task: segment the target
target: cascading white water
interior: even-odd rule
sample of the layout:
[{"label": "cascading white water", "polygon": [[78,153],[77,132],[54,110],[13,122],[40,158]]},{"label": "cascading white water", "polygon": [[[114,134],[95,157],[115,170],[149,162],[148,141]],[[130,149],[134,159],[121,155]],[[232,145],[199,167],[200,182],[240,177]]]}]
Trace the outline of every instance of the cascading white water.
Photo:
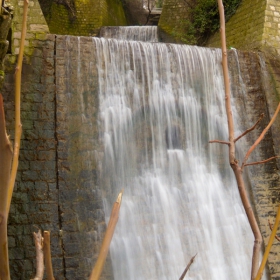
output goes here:
[{"label": "cascading white water", "polygon": [[120,40],[132,40],[137,41],[154,42],[158,42],[158,30],[157,26],[111,26],[109,27],[102,27],[100,30],[100,37],[107,38],[112,38]]},{"label": "cascading white water", "polygon": [[228,163],[227,147],[207,142],[213,139],[227,139],[227,131],[221,63],[221,54],[219,50],[177,45],[156,44],[93,38],[93,42],[97,51],[100,112],[100,135],[104,145],[104,157],[101,182],[107,189],[105,204],[107,219],[110,214],[112,203],[120,190],[124,189],[123,200],[119,220],[110,250],[115,280],[165,280],[178,279],[192,256],[197,254],[196,259],[187,275],[186,279],[221,280],[243,280],[250,278],[250,271],[253,237],[241,204],[236,184]]}]

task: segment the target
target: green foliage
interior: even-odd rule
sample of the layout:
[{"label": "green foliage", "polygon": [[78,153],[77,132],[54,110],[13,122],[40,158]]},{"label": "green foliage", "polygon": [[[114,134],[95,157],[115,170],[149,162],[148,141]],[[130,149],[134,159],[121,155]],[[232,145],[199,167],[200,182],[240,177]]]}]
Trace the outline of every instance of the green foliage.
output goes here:
[{"label": "green foliage", "polygon": [[[184,0],[185,4],[188,8],[188,13],[189,15],[188,20],[182,21],[181,23],[184,27],[185,33],[180,36],[181,41],[185,43],[190,44],[204,45],[209,37],[215,32],[219,29],[219,15],[217,1],[215,0]],[[226,21],[235,13],[237,8],[242,0],[224,0],[223,3],[224,3],[225,17]],[[174,34],[173,35],[177,36],[180,34]]]}]

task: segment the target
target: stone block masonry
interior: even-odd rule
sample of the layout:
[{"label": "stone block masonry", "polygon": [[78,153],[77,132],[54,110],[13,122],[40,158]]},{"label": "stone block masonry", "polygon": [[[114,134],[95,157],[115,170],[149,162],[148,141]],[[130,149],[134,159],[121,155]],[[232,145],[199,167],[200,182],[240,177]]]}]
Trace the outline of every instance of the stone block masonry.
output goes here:
[{"label": "stone block masonry", "polygon": [[[257,128],[251,132],[242,140],[237,142],[237,150],[241,143],[245,143],[238,159],[242,161],[245,154],[250,147],[255,141],[269,122],[271,116],[274,112],[276,91],[275,87],[272,82],[272,75],[265,64],[266,62],[265,58],[259,57],[259,54],[254,52],[236,51],[229,51],[228,59],[231,75],[232,101],[240,111],[236,112],[241,122],[237,125],[242,127],[242,131],[252,127],[262,112],[265,116]],[[265,246],[267,245],[268,239],[271,232],[268,222],[268,218],[272,222],[275,218],[279,204],[279,183],[280,179],[279,174],[279,159],[266,164],[245,167],[244,172],[244,177],[249,179],[247,185],[260,228]],[[257,162],[271,157],[278,154],[279,149],[277,144],[279,140],[280,119],[278,118],[266,135],[265,137],[251,155],[248,162]],[[280,244],[276,239],[272,248],[272,252],[269,256],[268,263],[268,270],[272,280],[279,280],[280,264],[279,254],[280,250]],[[245,87],[248,91],[243,91]]]},{"label": "stone block masonry", "polygon": [[[27,21],[27,31],[25,43],[25,50],[26,58],[30,57],[38,41],[44,40],[46,36],[49,32],[49,29],[46,21],[44,17],[38,0],[29,0],[28,16]],[[14,7],[13,13],[13,17],[11,31],[11,54],[19,54],[19,48],[22,26],[22,18],[24,1],[20,0],[8,0],[4,1],[11,4],[10,5]]]},{"label": "stone block masonry", "polygon": [[264,30],[263,39],[264,45],[265,47],[270,49],[271,50],[277,50],[278,55],[280,55],[280,2],[276,0],[267,0],[267,3],[265,13],[265,17]]},{"label": "stone block masonry", "polygon": [[[237,11],[226,24],[226,29],[227,45],[242,50],[261,50],[280,55],[280,5],[279,1],[273,0],[243,0]],[[208,42],[206,46],[213,47],[220,47],[220,35],[218,31]]]},{"label": "stone block masonry", "polygon": [[[22,83],[22,117],[23,131],[20,155],[20,163],[9,221],[9,243],[12,274],[12,279],[30,279],[35,273],[35,249],[31,233],[39,228],[51,231],[51,242],[55,279],[86,279],[97,256],[106,227],[104,217],[102,198],[103,189],[99,180],[100,165],[102,161],[102,145],[99,141],[97,126],[98,96],[97,72],[94,53],[94,40],[89,37],[62,36],[48,35],[45,41],[37,40],[32,56],[24,61]],[[250,128],[264,109],[267,116],[271,114],[267,105],[272,99],[263,92],[273,92],[274,87],[272,78],[266,79],[270,85],[264,85],[262,75],[270,75],[268,70],[262,72],[261,62],[255,53],[243,52],[231,53],[229,60],[232,70],[233,90],[237,96],[235,102],[240,103],[245,112],[251,112],[244,117],[244,129]],[[266,243],[270,232],[267,222],[268,217],[273,220],[279,201],[279,174],[276,161],[266,165],[249,168],[249,172],[256,209],[264,238]],[[13,137],[13,114],[14,58],[11,54],[6,61],[7,72],[3,90],[8,130]],[[259,161],[275,154],[273,141],[279,139],[279,121],[256,152]],[[279,257],[279,243],[275,242],[269,261],[269,269],[273,280],[279,279],[280,268]],[[109,258],[101,279],[113,279],[111,264]],[[260,128],[249,135],[247,140],[249,144],[256,138],[269,119],[265,119]],[[244,78],[244,82],[249,90],[245,103],[240,82],[240,73]]]},{"label": "stone block masonry", "polygon": [[163,7],[159,22],[158,24],[160,32],[160,40],[164,42],[175,42],[180,43],[182,40],[181,36],[186,32],[186,22],[188,18],[188,7],[183,0],[165,0],[163,3]]},{"label": "stone block masonry", "polygon": [[[57,95],[56,102],[57,116],[56,120],[57,126],[57,152],[59,199],[59,204],[63,233],[64,255],[66,275],[66,279],[86,279],[97,258],[106,227],[101,191],[103,191],[99,183],[99,157],[102,148],[99,143],[97,119],[98,105],[98,82],[93,40],[89,37],[56,36],[56,89]],[[108,259],[101,279],[112,279],[112,268]]]},{"label": "stone block masonry", "polygon": [[[48,35],[44,41],[38,40],[34,43],[33,55],[24,61],[22,75],[22,110],[21,114],[23,129],[20,154],[20,161],[9,221],[9,244],[12,279],[32,279],[35,274],[35,250],[32,232],[38,229],[51,230],[51,246],[55,279],[86,279],[90,272],[96,260],[106,227],[100,187],[98,181],[98,160],[100,152],[96,120],[98,104],[96,70],[93,64],[88,63],[92,56],[92,38]],[[8,131],[13,139],[14,124],[13,120],[14,110],[13,104],[15,57],[9,54],[6,60],[6,74],[3,92]],[[112,271],[109,259],[101,279],[112,279]],[[87,69],[92,66],[92,83],[81,73],[79,69]],[[93,93],[87,97],[81,97],[79,88]]]},{"label": "stone block masonry", "polygon": [[70,10],[69,8],[64,5],[53,2],[50,9],[46,14],[46,19],[48,23],[51,33],[67,35],[86,36],[96,36],[102,26],[118,26],[127,25],[127,24],[121,0],[97,0],[91,1],[75,0],[74,8]]},{"label": "stone block masonry", "polygon": [[[248,50],[249,49],[260,49],[264,42],[263,39],[266,5],[266,0],[243,0],[240,5],[236,12],[230,19],[226,24],[226,29],[227,45],[238,49]],[[220,47],[220,33],[218,32],[208,41],[207,46],[214,47]]]},{"label": "stone block masonry", "polygon": [[[91,63],[93,43],[91,37],[75,37],[48,35],[49,28],[41,12],[38,0],[30,0],[28,27],[22,79],[22,117],[23,131],[20,155],[20,162],[9,221],[9,242],[12,279],[31,279],[35,273],[35,248],[31,233],[39,228],[51,231],[51,242],[55,279],[86,279],[95,260],[105,229],[104,215],[101,197],[102,190],[99,180],[99,165],[102,159],[102,146],[98,140],[97,124],[98,96],[95,64]],[[270,0],[244,0],[241,6],[245,12],[239,11],[240,20],[242,24],[235,26],[234,19],[227,24],[235,27],[228,33],[233,47],[258,49],[264,46],[269,50],[271,55],[263,60],[258,59],[256,54],[239,52],[240,65],[236,66],[248,80],[256,81],[249,94],[247,107],[252,105],[256,116],[247,116],[253,124],[261,109],[268,107],[267,115],[272,115],[280,96],[274,90],[279,90],[280,78],[279,69],[279,60],[273,56],[279,39],[277,34],[279,2]],[[272,168],[259,167],[250,173],[252,184],[255,188],[253,197],[256,202],[256,208],[265,242],[267,242],[269,231],[266,218],[273,219],[279,200],[279,160],[268,165]],[[3,91],[8,130],[13,139],[13,114],[14,70],[21,32],[22,1],[10,0],[15,9],[12,30],[12,54],[8,55],[5,62],[6,74]],[[267,152],[279,154],[279,132],[280,126],[279,121],[274,126],[258,152],[262,159]],[[273,280],[280,279],[279,244],[275,242],[269,261],[269,268]],[[108,20],[115,17],[110,11],[102,20],[96,14],[93,18],[98,26],[112,23]],[[81,21],[81,32],[87,35],[98,33],[98,29],[85,22],[84,26]],[[102,279],[112,279],[111,264],[108,260]],[[90,69],[92,78],[81,75],[80,69]],[[103,14],[110,3],[103,1]],[[268,68],[260,74],[259,66]],[[63,22],[55,22],[63,30]],[[262,79],[263,88],[256,83]],[[240,79],[237,73],[234,79]],[[266,95],[260,95],[263,89]],[[178,10],[180,3],[176,2]],[[240,32],[233,32],[237,28]]]},{"label": "stone block masonry", "polygon": [[[23,130],[22,134],[19,166],[15,188],[12,201],[8,230],[9,238],[10,263],[12,279],[30,279],[34,277],[35,251],[32,233],[39,228],[51,231],[51,246],[56,279],[64,279],[63,254],[63,249],[60,235],[61,219],[59,214],[57,176],[57,143],[55,133],[56,126],[55,121],[56,112],[55,107],[54,52],[55,36],[51,35],[45,41],[33,40],[34,45],[33,54],[28,60],[24,59],[22,74],[22,110],[21,115]],[[14,64],[15,58],[12,54],[7,56],[6,63],[6,74],[3,92],[8,131],[13,140],[14,123],[13,119],[14,111]]]}]

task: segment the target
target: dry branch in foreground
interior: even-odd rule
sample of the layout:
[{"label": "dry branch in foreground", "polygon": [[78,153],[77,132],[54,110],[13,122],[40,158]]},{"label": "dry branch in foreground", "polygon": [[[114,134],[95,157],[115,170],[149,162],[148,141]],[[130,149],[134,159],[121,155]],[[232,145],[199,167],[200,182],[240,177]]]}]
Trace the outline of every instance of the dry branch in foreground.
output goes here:
[{"label": "dry branch in foreground", "polygon": [[93,269],[89,278],[89,280],[98,280],[102,272],[103,267],[106,260],[107,255],[112,237],[113,237],[114,231],[118,220],[122,197],[123,191],[123,189],[119,194],[113,206],[110,218],[101,247],[98,258]]},{"label": "dry branch in foreground", "polygon": [[234,142],[236,142],[244,136],[255,129],[262,119],[263,119],[264,115],[263,112],[260,117],[256,123],[250,128],[248,129],[235,139],[234,138]]},{"label": "dry branch in foreground", "polygon": [[8,250],[7,226],[8,214],[9,213],[7,205],[8,205],[8,189],[10,178],[10,170],[12,162],[12,147],[8,136],[6,132],[5,119],[4,109],[3,102],[3,98],[0,93],[0,153],[1,157],[0,164],[0,217],[0,280],[9,280],[10,278]]},{"label": "dry branch in foreground", "polygon": [[[20,101],[21,79],[21,71],[23,58],[23,54],[26,31],[28,0],[24,0],[24,7],[22,24],[21,41],[19,52],[15,81],[15,134],[14,149],[12,153],[11,144],[7,135],[5,125],[5,120],[2,94],[0,97],[0,170],[0,241],[0,280],[10,280],[9,260],[8,253],[7,223],[11,201],[18,165],[18,160],[20,144],[21,133],[20,110]],[[3,1],[0,1],[0,9],[1,7]]]},{"label": "dry branch in foreground", "polygon": [[55,280],[53,274],[52,261],[51,257],[50,240],[50,232],[48,231],[44,231],[43,236],[43,248],[45,264],[46,268],[47,280]]},{"label": "dry branch in foreground", "polygon": [[[244,208],[251,228],[254,236],[254,242],[252,258],[251,276],[251,280],[254,280],[257,274],[258,269],[259,265],[259,258],[262,240],[262,238],[259,227],[257,222],[250,202],[247,194],[243,177],[243,171],[242,169],[249,155],[248,152],[252,150],[252,148],[248,151],[244,161],[243,162],[242,167],[239,166],[236,157],[235,146],[235,142],[250,131],[253,129],[248,129],[243,135],[235,139],[234,134],[234,126],[233,115],[231,106],[230,85],[228,69],[227,56],[225,25],[224,8],[222,0],[217,0],[219,9],[220,21],[220,28],[222,51],[222,63],[224,79],[225,93],[225,103],[227,119],[228,123],[229,143],[229,161],[230,165],[233,170],[237,183],[239,192],[242,202]],[[263,138],[259,137],[259,141]],[[256,145],[260,142],[256,143]]]},{"label": "dry branch in foreground", "polygon": [[[271,232],[273,230],[273,226],[270,221],[269,219],[268,222]],[[275,237],[280,243],[280,237],[277,235],[275,235]]]},{"label": "dry branch in foreground", "polygon": [[9,210],[11,202],[15,181],[18,167],[19,155],[20,146],[20,142],[22,131],[22,127],[20,115],[21,113],[21,80],[22,66],[25,40],[27,28],[27,20],[28,0],[24,0],[23,16],[22,23],[21,39],[20,44],[18,59],[15,72],[15,132],[14,143],[13,160],[10,178],[8,194],[8,210]]},{"label": "dry branch in foreground", "polygon": [[259,137],[247,152],[244,158],[241,168],[243,170],[244,165],[245,167],[246,162],[248,159],[253,150],[254,150],[264,137],[267,132],[272,125],[276,118],[280,110],[280,103],[279,103],[275,112],[269,123],[263,131]]},{"label": "dry branch in foreground", "polygon": [[279,204],[278,210],[275,221],[274,226],[271,233],[264,255],[256,277],[255,280],[260,280],[262,276],[268,257],[269,254],[277,231],[280,220],[280,206]]},{"label": "dry branch in foreground", "polygon": [[36,251],[36,274],[34,278],[31,280],[42,280],[44,275],[44,262],[43,243],[43,239],[42,234],[40,228],[37,233],[33,233],[35,245]]},{"label": "dry branch in foreground", "polygon": [[191,258],[184,271],[180,277],[179,280],[183,280],[192,263],[193,263],[195,258],[197,254],[195,255]]}]

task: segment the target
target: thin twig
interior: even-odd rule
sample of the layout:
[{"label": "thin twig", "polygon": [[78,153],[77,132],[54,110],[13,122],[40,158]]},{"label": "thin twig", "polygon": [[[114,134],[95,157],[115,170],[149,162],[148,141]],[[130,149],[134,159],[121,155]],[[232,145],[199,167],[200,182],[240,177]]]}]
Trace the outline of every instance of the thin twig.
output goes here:
[{"label": "thin twig", "polygon": [[[271,232],[273,229],[273,225],[271,224],[269,218],[268,221]],[[280,243],[280,237],[277,235],[275,235],[275,237]]]},{"label": "thin twig", "polygon": [[234,142],[238,142],[237,141],[248,133],[255,129],[256,127],[260,122],[263,118],[264,117],[264,113],[263,112],[260,116],[260,118],[258,120],[252,127],[248,129],[235,139],[234,138]]},{"label": "thin twig", "polygon": [[230,145],[230,142],[226,141],[218,140],[212,140],[208,142],[211,143],[216,143]]},{"label": "thin twig", "polygon": [[246,154],[241,167],[242,170],[244,166],[249,157],[253,150],[254,150],[264,137],[268,130],[271,126],[275,120],[279,111],[280,111],[280,103],[279,103],[277,108],[274,114],[266,128],[263,131],[259,137],[251,147]]},{"label": "thin twig", "polygon": [[262,164],[270,161],[276,158],[279,158],[279,156],[275,156],[273,157],[272,157],[268,159],[261,161],[255,162],[244,164],[244,166],[248,166]]},{"label": "thin twig", "polygon": [[193,263],[195,258],[197,254],[195,255],[191,258],[184,271],[179,279],[179,280],[183,280],[192,263]]}]

